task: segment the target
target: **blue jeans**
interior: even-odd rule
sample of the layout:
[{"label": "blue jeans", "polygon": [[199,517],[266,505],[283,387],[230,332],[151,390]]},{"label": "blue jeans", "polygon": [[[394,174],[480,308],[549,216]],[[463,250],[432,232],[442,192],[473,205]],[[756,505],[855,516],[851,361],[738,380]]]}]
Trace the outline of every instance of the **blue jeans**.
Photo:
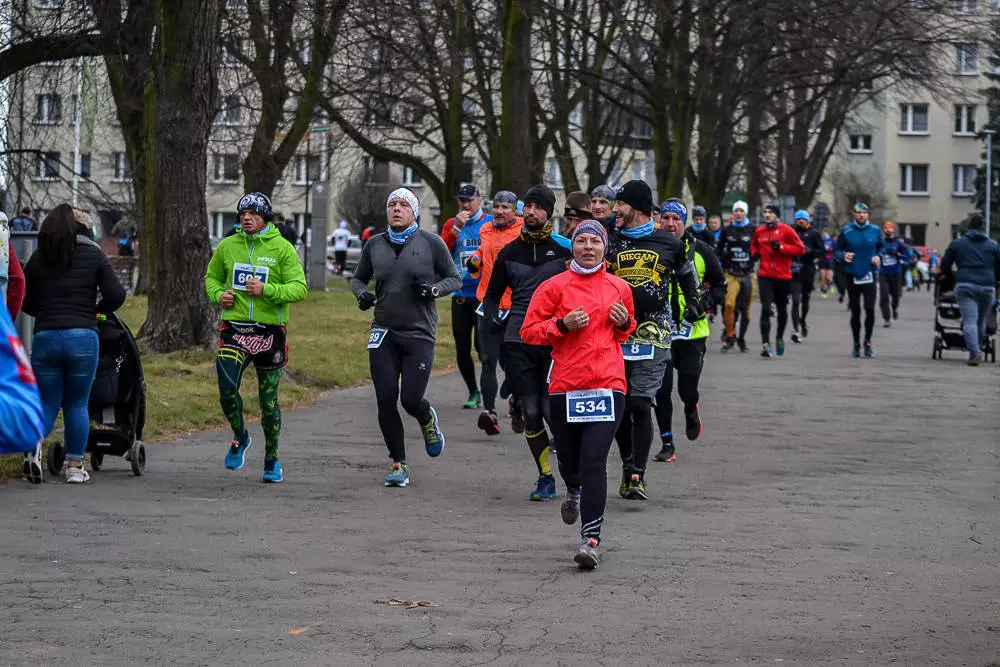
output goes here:
[{"label": "blue jeans", "polygon": [[991,286],[985,286],[968,283],[957,283],[955,290],[955,296],[962,315],[962,327],[967,349],[972,356],[980,355],[981,351],[980,346],[986,335],[987,318],[996,296],[995,288]]},{"label": "blue jeans", "polygon": [[64,414],[67,460],[83,460],[89,436],[89,424],[88,401],[98,364],[99,344],[97,332],[89,329],[40,330],[33,338],[32,365],[37,381],[44,412],[45,433],[50,434],[61,408]]}]

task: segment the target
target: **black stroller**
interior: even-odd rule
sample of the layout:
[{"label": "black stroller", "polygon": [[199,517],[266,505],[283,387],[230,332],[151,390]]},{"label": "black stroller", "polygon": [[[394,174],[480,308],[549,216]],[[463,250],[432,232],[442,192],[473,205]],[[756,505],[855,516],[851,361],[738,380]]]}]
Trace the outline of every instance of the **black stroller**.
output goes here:
[{"label": "black stroller", "polygon": [[[935,313],[934,330],[935,334],[931,359],[941,359],[945,350],[967,350],[961,323],[962,316],[954,293],[954,277],[941,275],[936,282],[934,295]],[[998,322],[997,309],[994,304],[987,317],[986,338],[982,345],[983,358],[992,362],[996,361],[996,336]]]},{"label": "black stroller", "polygon": [[[135,476],[143,475],[146,463],[146,455],[142,437],[145,422],[146,390],[138,348],[131,331],[118,316],[111,314],[98,322],[99,348],[98,368],[89,399],[90,433],[86,451],[90,453],[91,468],[95,471],[101,470],[106,455],[123,457],[128,461]],[[51,475],[58,475],[64,465],[66,452],[64,443],[56,442],[48,449],[47,466]]]}]

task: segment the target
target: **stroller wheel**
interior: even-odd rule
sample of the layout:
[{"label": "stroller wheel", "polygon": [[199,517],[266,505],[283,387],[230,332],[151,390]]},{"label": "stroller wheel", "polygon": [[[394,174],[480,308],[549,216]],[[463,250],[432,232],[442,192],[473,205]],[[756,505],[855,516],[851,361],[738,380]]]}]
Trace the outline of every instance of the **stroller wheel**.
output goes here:
[{"label": "stroller wheel", "polygon": [[138,477],[144,474],[146,462],[146,456],[144,444],[137,440],[130,449],[128,458],[134,475]]},{"label": "stroller wheel", "polygon": [[58,476],[62,471],[65,460],[66,452],[65,447],[62,442],[56,441],[49,446],[46,458],[47,468],[49,472],[52,476]]},{"label": "stroller wheel", "polygon": [[97,452],[91,453],[90,462],[91,469],[95,471],[99,471],[103,465],[104,457],[103,453]]}]

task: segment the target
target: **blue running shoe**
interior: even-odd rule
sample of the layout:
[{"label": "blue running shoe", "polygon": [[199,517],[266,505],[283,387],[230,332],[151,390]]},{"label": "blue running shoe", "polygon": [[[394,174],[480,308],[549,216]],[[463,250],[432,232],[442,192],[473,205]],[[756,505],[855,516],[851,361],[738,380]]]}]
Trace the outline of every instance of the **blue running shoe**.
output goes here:
[{"label": "blue running shoe", "polygon": [[872,358],[874,354],[872,344],[870,341],[865,341],[864,346],[864,358]]},{"label": "blue running shoe", "polygon": [[558,497],[554,476],[550,475],[543,475],[538,478],[535,490],[530,495],[529,499],[532,501],[546,501]]},{"label": "blue running shoe", "polygon": [[407,464],[403,461],[394,463],[389,475],[387,475],[384,481],[384,485],[388,487],[406,487],[409,483],[409,477]]},{"label": "blue running shoe", "polygon": [[860,358],[861,354],[861,350],[860,345],[856,344],[855,344],[852,349],[851,357],[855,358]]},{"label": "blue running shoe", "polygon": [[783,356],[785,349],[785,345],[783,339],[779,338],[776,341],[776,356]]},{"label": "blue running shoe", "polygon": [[437,414],[435,409],[431,406],[430,411],[430,420],[425,424],[421,425],[423,435],[425,442],[425,447],[427,454],[431,457],[437,457],[442,453],[445,447],[445,437],[440,428]]},{"label": "blue running shoe", "polygon": [[265,470],[262,479],[263,483],[279,483],[283,481],[283,473],[281,463],[275,458],[265,458],[265,462],[264,466]]},{"label": "blue running shoe", "polygon": [[236,438],[232,440],[230,449],[225,458],[225,468],[232,470],[239,470],[245,465],[245,454],[252,444],[252,439],[249,433],[245,434],[242,442]]}]

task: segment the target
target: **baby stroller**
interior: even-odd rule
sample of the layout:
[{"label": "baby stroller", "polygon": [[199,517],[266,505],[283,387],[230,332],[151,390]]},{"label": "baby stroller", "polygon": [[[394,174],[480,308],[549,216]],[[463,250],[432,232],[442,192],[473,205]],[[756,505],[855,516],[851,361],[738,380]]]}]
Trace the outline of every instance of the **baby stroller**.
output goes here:
[{"label": "baby stroller", "polygon": [[[932,354],[932,359],[941,359],[944,350],[967,350],[961,323],[962,316],[954,292],[955,282],[953,276],[939,275],[935,285],[934,301],[935,305],[934,340]],[[981,347],[984,359],[996,362],[997,307],[993,305],[987,317],[986,338]]]},{"label": "baby stroller", "polygon": [[[145,420],[146,390],[137,344],[130,330],[118,316],[111,314],[99,318],[98,326],[99,344],[99,356],[98,367],[89,399],[90,431],[86,451],[90,453],[91,468],[95,471],[101,470],[106,455],[123,457],[128,461],[135,476],[143,475],[146,463],[146,455],[142,437]],[[49,449],[47,459],[48,470],[53,475],[58,475],[64,464],[66,452],[64,443],[56,442]]]}]

